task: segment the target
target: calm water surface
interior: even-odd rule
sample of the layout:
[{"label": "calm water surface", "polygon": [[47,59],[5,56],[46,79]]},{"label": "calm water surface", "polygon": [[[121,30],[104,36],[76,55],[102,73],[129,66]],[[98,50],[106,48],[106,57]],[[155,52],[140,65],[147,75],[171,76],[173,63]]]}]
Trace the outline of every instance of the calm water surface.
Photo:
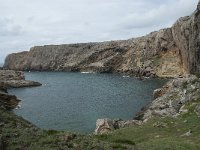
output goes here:
[{"label": "calm water surface", "polygon": [[42,82],[43,86],[31,88],[11,89],[9,92],[18,96],[18,98],[22,100],[20,109],[14,110],[15,113],[23,117],[38,126],[45,129],[51,129],[64,130],[76,132],[87,133],[94,131],[95,123],[98,118],[113,118],[132,119],[135,113],[139,111],[141,107],[148,103],[152,100],[152,94],[153,90],[162,86],[167,81],[159,79],[147,79],[143,81],[140,81],[134,78],[127,78],[114,74],[86,74],[76,73],[54,72],[32,72],[30,73],[26,73],[26,79]]}]

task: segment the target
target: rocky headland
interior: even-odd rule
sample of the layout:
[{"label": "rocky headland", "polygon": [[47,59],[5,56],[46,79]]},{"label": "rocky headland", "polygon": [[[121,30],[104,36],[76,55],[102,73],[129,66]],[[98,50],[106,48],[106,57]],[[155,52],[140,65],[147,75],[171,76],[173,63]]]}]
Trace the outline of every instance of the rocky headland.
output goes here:
[{"label": "rocky headland", "polygon": [[7,89],[12,88],[30,87],[36,86],[40,86],[42,84],[37,82],[25,80],[25,78],[24,73],[19,71],[5,70],[0,70],[0,107],[3,107],[10,110],[10,109],[14,109],[17,106],[20,101],[16,96],[12,95],[10,95],[7,91]]},{"label": "rocky headland", "polygon": [[172,27],[153,32],[147,35],[142,37],[119,41],[115,41],[95,43],[88,43],[56,45],[35,46],[28,51],[8,55],[5,61],[4,68],[8,69],[17,70],[57,71],[81,71],[104,72],[115,72],[124,73],[132,75],[139,75],[150,77],[156,76],[161,77],[172,77],[183,76],[187,74],[200,72],[200,33],[200,5],[198,5],[196,11],[189,16],[180,18]]}]

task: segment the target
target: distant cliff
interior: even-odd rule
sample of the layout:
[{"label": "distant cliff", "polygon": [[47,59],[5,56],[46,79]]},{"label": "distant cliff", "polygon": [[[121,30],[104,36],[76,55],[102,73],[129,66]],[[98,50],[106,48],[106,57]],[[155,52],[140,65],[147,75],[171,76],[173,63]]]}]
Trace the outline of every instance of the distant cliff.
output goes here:
[{"label": "distant cliff", "polygon": [[22,52],[8,55],[5,61],[4,68],[8,69],[19,70],[56,71],[84,71],[107,72],[116,72],[125,73],[133,75],[172,77],[193,73],[200,73],[200,1],[196,10],[191,16],[189,16],[180,18],[171,28],[163,29],[159,31],[151,33],[143,37],[120,41],[115,41],[96,43],[92,43],[57,45],[36,46],[31,48],[29,52]]}]

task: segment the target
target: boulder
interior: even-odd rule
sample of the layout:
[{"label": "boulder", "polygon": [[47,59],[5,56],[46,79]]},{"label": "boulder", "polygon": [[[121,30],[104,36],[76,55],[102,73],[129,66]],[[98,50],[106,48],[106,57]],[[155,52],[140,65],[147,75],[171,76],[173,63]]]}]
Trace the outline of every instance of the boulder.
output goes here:
[{"label": "boulder", "polygon": [[107,119],[99,119],[96,121],[96,125],[95,134],[104,134],[114,130],[115,129],[114,126],[113,121],[109,119],[105,118]]}]

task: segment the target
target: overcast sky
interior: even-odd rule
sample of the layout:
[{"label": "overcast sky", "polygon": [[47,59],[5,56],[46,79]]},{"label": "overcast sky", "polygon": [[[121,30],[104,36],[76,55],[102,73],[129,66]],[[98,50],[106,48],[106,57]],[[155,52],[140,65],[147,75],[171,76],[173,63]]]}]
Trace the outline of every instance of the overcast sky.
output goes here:
[{"label": "overcast sky", "polygon": [[171,26],[179,17],[192,14],[191,13],[195,10],[198,0],[0,0],[0,63],[3,62],[7,54],[27,50],[36,45],[73,43],[99,41],[126,39],[139,36],[144,35],[152,31]]}]

